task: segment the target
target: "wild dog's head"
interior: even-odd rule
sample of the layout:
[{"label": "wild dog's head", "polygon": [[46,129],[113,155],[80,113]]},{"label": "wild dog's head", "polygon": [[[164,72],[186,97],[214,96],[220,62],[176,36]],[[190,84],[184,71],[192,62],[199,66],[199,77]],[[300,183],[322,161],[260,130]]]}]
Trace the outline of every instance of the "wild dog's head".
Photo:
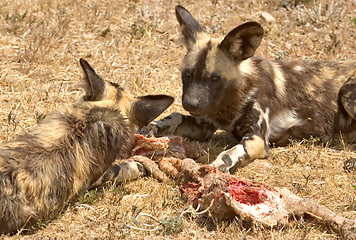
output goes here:
[{"label": "wild dog's head", "polygon": [[85,92],[80,101],[90,102],[96,106],[101,107],[113,108],[118,110],[128,118],[129,122],[141,128],[146,125],[158,116],[173,103],[174,99],[173,97],[165,95],[151,95],[136,97],[134,97],[117,84],[112,82],[102,80],[96,73],[89,63],[83,59],[80,59],[80,64],[84,72],[84,77],[82,87],[84,88]]},{"label": "wild dog's head", "polygon": [[215,39],[210,37],[186,9],[178,5],[176,8],[176,15],[179,22],[182,27],[182,33],[184,37],[187,53],[181,65],[183,88],[183,94],[182,99],[183,107],[193,115],[199,116],[207,114],[215,108],[220,105],[223,100],[225,91],[231,91],[231,88],[244,88],[243,84],[248,84],[239,79],[242,70],[239,66],[244,66],[243,62],[253,56],[263,37],[263,28],[256,22],[248,22],[237,27],[231,31],[222,39]]}]

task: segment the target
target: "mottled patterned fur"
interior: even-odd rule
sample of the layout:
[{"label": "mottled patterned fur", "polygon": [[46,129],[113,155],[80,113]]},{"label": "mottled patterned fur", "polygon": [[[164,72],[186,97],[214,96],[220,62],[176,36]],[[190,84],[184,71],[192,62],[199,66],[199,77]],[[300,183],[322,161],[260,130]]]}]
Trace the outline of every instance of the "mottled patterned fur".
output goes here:
[{"label": "mottled patterned fur", "polygon": [[344,139],[354,141],[356,134],[356,62],[288,61],[269,60],[254,54],[263,37],[263,28],[256,22],[248,22],[237,27],[231,31],[222,39],[215,39],[205,32],[199,24],[185,8],[177,5],[176,10],[177,18],[181,26],[187,52],[182,62],[181,68],[183,85],[182,103],[185,110],[189,111],[191,115],[187,116],[178,113],[174,113],[166,118],[152,124],[148,129],[157,135],[172,133],[178,134],[197,139],[207,139],[219,128],[233,133],[240,143],[228,150],[222,152],[212,164],[216,166],[222,171],[232,171],[249,163],[255,159],[268,157],[269,142],[281,145],[287,144],[291,138],[298,139],[309,138],[313,136],[324,142],[330,142],[341,134]]},{"label": "mottled patterned fur", "polygon": [[0,146],[0,233],[13,233],[23,227],[27,227],[40,219],[45,221],[57,215],[73,197],[87,189],[109,168],[115,159],[128,157],[134,142],[134,125],[143,126],[157,116],[172,103],[173,99],[167,95],[149,96],[134,98],[116,84],[102,80],[85,60],[81,59],[80,63],[85,73],[84,82],[85,95],[75,104],[50,113],[43,121],[28,133]]}]

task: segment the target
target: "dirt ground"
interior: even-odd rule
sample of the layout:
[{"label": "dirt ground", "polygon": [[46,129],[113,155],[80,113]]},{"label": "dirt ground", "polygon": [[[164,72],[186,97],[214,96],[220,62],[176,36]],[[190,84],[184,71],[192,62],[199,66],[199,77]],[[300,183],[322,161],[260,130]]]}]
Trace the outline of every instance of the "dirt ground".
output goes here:
[{"label": "dirt ground", "polygon": [[[78,58],[85,58],[103,78],[120,84],[134,95],[166,93],[174,96],[177,100],[163,115],[176,111],[184,113],[180,100],[182,88],[178,68],[186,50],[179,43],[179,27],[174,14],[175,5],[180,4],[187,8],[211,34],[222,35],[245,21],[254,20],[260,22],[265,30],[265,36],[257,54],[273,59],[299,59],[338,60],[356,59],[356,1],[326,1],[300,0],[257,0],[253,1],[237,0],[164,1],[152,0],[87,0],[0,0],[0,139],[4,142],[27,131],[53,109],[73,103],[81,93],[78,83],[82,75]],[[108,185],[103,188],[88,192],[71,203],[63,214],[49,223],[40,223],[28,234],[20,233],[14,236],[1,236],[10,239],[198,239],[338,239],[338,233],[333,229],[316,221],[297,220],[290,226],[279,229],[265,229],[260,226],[244,227],[240,218],[224,223],[183,213],[190,206],[182,198],[174,183],[165,184],[148,177],[120,185]],[[237,171],[236,175],[262,182],[278,187],[285,187],[301,196],[309,198],[348,218],[356,219],[356,172],[347,173],[343,169],[343,161],[355,156],[356,145],[342,142],[335,146],[319,146],[313,138],[300,142],[293,142],[287,147],[272,148],[268,160],[257,160],[248,166]],[[210,150],[210,160],[214,159],[217,153],[234,142],[228,137],[218,135],[212,140],[216,147]],[[267,12],[276,19],[272,22],[266,20],[263,12]],[[136,219],[139,213],[146,217]],[[143,221],[154,226],[143,225]]]}]

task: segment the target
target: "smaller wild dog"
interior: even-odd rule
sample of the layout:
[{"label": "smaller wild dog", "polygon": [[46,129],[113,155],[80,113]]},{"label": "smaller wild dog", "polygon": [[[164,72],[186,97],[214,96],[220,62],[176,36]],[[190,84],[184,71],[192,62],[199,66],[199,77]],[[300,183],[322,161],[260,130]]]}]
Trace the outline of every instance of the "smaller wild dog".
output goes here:
[{"label": "smaller wild dog", "polygon": [[206,33],[201,26],[185,8],[177,5],[176,14],[178,21],[181,26],[187,52],[181,64],[181,68],[183,87],[182,102],[184,109],[188,111],[190,116],[174,113],[159,121],[152,123],[144,132],[150,132],[158,136],[169,133],[177,134],[196,139],[205,139],[210,137],[218,128],[231,132],[240,142],[232,148],[220,153],[217,158],[212,164],[220,170],[233,172],[237,168],[245,165],[257,158],[266,158],[268,154],[269,143],[280,145],[288,144],[290,139],[300,140],[312,136],[318,138],[324,143],[329,142],[340,135],[348,141],[355,141],[356,133],[356,62],[291,61],[271,60],[254,55],[255,51],[261,43],[264,32],[260,24],[256,22],[248,22],[237,27],[231,31],[223,38],[219,39],[213,38]]},{"label": "smaller wild dog", "polygon": [[22,227],[31,225],[40,219],[45,221],[51,219],[63,209],[70,199],[89,188],[111,165],[116,158],[127,158],[134,144],[134,136],[135,126],[141,127],[146,125],[174,102],[172,97],[164,95],[151,95],[140,97],[133,97],[115,83],[102,80],[85,60],[80,59],[80,63],[85,73],[83,86],[85,93],[78,102],[71,106],[52,112],[37,126],[28,133],[0,146],[0,234],[13,233]]}]

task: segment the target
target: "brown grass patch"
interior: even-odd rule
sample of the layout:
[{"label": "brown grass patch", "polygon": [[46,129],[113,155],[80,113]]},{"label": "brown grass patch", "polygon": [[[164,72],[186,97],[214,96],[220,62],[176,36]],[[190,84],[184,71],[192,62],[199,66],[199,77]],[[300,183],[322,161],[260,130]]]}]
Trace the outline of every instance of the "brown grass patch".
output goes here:
[{"label": "brown grass patch", "polygon": [[[314,5],[313,1],[282,1],[260,0],[256,1],[228,0],[177,1],[133,0],[114,1],[110,0],[95,1],[63,0],[1,0],[0,5],[0,111],[1,140],[6,141],[30,128],[44,115],[55,108],[72,103],[79,95],[78,81],[81,76],[78,61],[80,57],[87,59],[104,78],[119,83],[133,94],[168,93],[176,98],[175,104],[165,114],[175,111],[184,112],[180,104],[181,84],[178,67],[186,49],[175,43],[180,31],[173,12],[177,2],[189,9],[212,34],[225,34],[234,27],[248,20],[256,20],[262,23],[267,33],[257,54],[272,58],[299,59],[342,60],[355,58],[356,50],[356,6],[354,1],[339,2],[333,14],[330,7],[331,1],[322,1],[323,5]],[[337,239],[337,233],[324,225],[298,221],[291,227],[281,229],[243,228],[240,221],[220,222],[211,230],[207,221],[200,218],[201,226],[195,217],[186,215],[179,217],[188,206],[181,198],[175,184],[164,184],[150,178],[145,178],[119,186],[111,185],[87,194],[71,204],[65,213],[45,226],[29,235],[12,236],[12,239],[22,238],[99,239],[237,239],[245,237],[249,239]],[[345,173],[342,168],[343,161],[356,155],[354,145],[341,145],[337,148],[321,147],[310,140],[305,143],[293,143],[287,147],[272,149],[268,160],[258,160],[245,168],[239,170],[236,174],[253,180],[265,182],[274,186],[285,187],[301,196],[310,198],[344,216],[356,219],[356,191],[353,187],[355,173]],[[146,218],[146,222],[158,227],[156,231],[138,231],[127,225],[139,226],[135,219],[139,213],[148,213],[161,222]],[[256,14],[261,11],[267,11],[277,19],[275,23],[264,22]],[[220,149],[211,149],[212,159]],[[306,7],[294,6],[293,2],[303,3]]]}]

